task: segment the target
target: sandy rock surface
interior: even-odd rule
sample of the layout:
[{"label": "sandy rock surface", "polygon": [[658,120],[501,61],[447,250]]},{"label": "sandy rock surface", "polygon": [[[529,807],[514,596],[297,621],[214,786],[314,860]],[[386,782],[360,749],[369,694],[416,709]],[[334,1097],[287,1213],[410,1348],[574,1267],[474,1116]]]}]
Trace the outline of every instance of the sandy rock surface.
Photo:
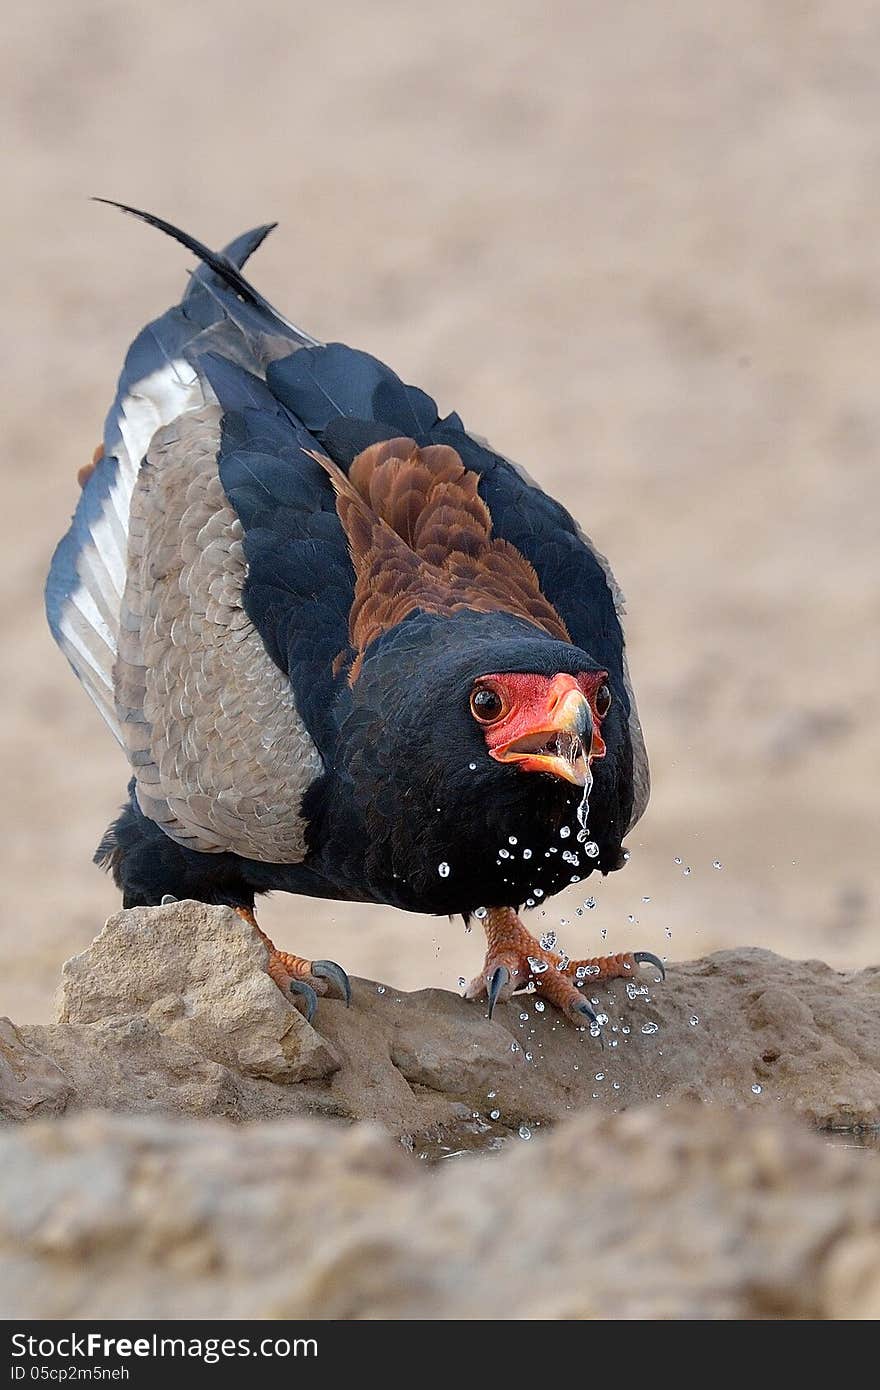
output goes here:
[{"label": "sandy rock surface", "polygon": [[228,909],[187,902],[115,914],[86,952],[66,963],[59,992],[57,1024],[8,1027],[3,1092],[8,1118],[23,1119],[45,1108],[216,1115],[243,1120],[309,1113],[345,1120],[372,1120],[433,1160],[460,1149],[498,1149],[524,1126],[540,1130],[581,1109],[619,1111],[647,1101],[684,1099],[799,1114],[815,1125],[843,1127],[880,1124],[880,968],[843,975],[816,961],[794,962],[757,949],[720,952],[700,961],[671,964],[665,983],[651,967],[636,978],[585,989],[598,1013],[607,1015],[600,1040],[575,1027],[534,995],[520,995],[486,1018],[485,1007],[439,989],[404,993],[374,982],[354,980],[352,1007],[323,998],[311,1026],[265,974],[266,950],[251,928]]},{"label": "sandy rock surface", "polygon": [[242,1127],[211,1121],[89,1114],[7,1130],[0,1138],[0,1295],[6,1315],[55,1317],[484,1318],[874,1318],[880,1315],[880,1192],[874,1155],[847,1153],[789,1121],[682,1104],[667,1110],[640,1108],[619,1116],[583,1115],[494,1159],[465,1157],[427,1171],[373,1125],[338,1130],[302,1117]]},{"label": "sandy rock surface", "polygon": [[819,962],[793,962],[761,950],[735,950],[672,966],[664,983],[655,972],[587,990],[605,1021],[600,1041],[524,995],[485,1017],[484,1007],[437,989],[405,994],[375,982],[355,980],[352,1007],[323,998],[311,1026],[265,975],[266,950],[252,928],[228,909],[184,902],[117,914],[62,973],[56,1024],[21,1026],[0,1022],[0,1113],[9,1123],[0,1128],[0,1305],[10,1317],[527,1318],[873,1318],[880,1315],[880,1193],[875,1152],[852,1153],[810,1128],[880,1123],[880,969],[842,975]]},{"label": "sandy rock surface", "polygon": [[63,1112],[74,1093],[74,1089],[59,1066],[41,1051],[28,1045],[9,1019],[0,1019],[0,1117],[7,1120],[20,1121],[50,1114]]},{"label": "sandy rock surface", "polygon": [[181,908],[135,909],[115,914],[89,949],[65,963],[59,991],[59,1023],[90,1024],[136,1017],[144,1020],[158,1033],[244,1075],[286,1083],[325,1078],[340,1065],[329,1047],[282,995],[266,972],[267,951],[256,932],[229,909],[218,910],[192,901]]}]

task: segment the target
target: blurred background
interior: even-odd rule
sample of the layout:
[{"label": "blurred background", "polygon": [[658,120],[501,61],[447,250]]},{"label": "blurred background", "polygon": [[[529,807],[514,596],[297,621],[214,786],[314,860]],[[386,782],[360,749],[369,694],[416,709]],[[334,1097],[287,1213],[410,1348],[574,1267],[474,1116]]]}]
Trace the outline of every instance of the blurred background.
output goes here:
[{"label": "blurred background", "polygon": [[[553,900],[529,925],[557,929],[571,954],[642,947],[679,958],[745,942],[846,967],[878,960],[878,536],[880,413],[880,10],[866,1],[742,0],[735,6],[584,0],[305,3],[40,0],[7,8],[2,63],[4,489],[2,638],[4,661],[0,1009],[20,1022],[48,1018],[61,961],[87,944],[119,898],[89,859],[127,783],[123,757],[47,634],[40,598],[46,567],[77,498],[76,470],[92,456],[125,350],[139,327],[179,297],[192,259],[178,246],[87,198],[96,193],[160,212],[215,246],[264,219],[281,221],[249,272],[268,298],[314,334],[367,348],[432,393],[559,496],[611,560],[628,600],[630,661],[652,763],[655,791],[623,872]],[[402,986],[455,985],[479,966],[483,941],[454,922],[279,896],[262,913],[278,944]],[[598,905],[577,917],[589,889]]]}]

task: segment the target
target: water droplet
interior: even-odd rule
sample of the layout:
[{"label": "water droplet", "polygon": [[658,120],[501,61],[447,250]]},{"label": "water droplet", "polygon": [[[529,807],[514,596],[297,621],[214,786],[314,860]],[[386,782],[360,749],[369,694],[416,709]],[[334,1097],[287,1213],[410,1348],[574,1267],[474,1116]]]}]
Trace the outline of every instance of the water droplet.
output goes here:
[{"label": "water droplet", "polygon": [[641,1027],[642,1034],[649,1035],[656,1034],[659,1030],[659,1025],[653,1021],[645,1022]]},{"label": "water droplet", "polygon": [[510,854],[508,850],[504,848],[499,850],[499,855],[501,858],[508,859],[510,858]]},{"label": "water droplet", "polygon": [[560,834],[560,838],[565,839],[569,838],[571,834],[571,828],[568,826],[561,826],[559,834]]},{"label": "water droplet", "polygon": [[488,909],[484,906],[476,907],[474,914],[478,920],[484,920],[488,914]]},{"label": "water droplet", "polygon": [[753,1094],[757,1095],[761,1094],[763,1089],[761,1085],[757,1083],[754,1083],[751,1088]]},{"label": "water droplet", "polygon": [[545,1005],[543,1001],[537,999],[535,1006],[536,1011],[541,1012],[545,1011]]},{"label": "water droplet", "polygon": [[620,1089],[620,1082],[616,1081],[612,1083],[612,1087],[615,1091]]},{"label": "water droplet", "polygon": [[672,935],[672,933],[671,929],[667,927],[665,930],[665,934],[668,939],[671,939]]},{"label": "water droplet", "polygon": [[642,902],[646,904],[650,902],[651,900],[650,896],[643,896],[642,898]]},{"label": "water droplet", "polygon": [[557,942],[557,933],[553,930],[548,930],[541,935],[540,940],[540,945],[543,950],[549,951],[555,949]]},{"label": "water droplet", "polygon": [[584,844],[583,849],[589,858],[597,858],[599,854],[599,848],[595,841],[587,840]]},{"label": "water droplet", "polygon": [[486,1094],[488,1099],[493,1099],[496,1097],[497,1093],[495,1090],[493,1090]]},{"label": "water droplet", "polygon": [[591,910],[595,908],[597,904],[595,898],[591,896],[584,902],[584,906],[589,910]]},{"label": "water droplet", "polygon": [[636,923],[636,919],[633,914],[629,914],[627,920],[632,924]]},{"label": "water droplet", "polygon": [[630,1027],[626,1025],[623,1025],[621,1030],[624,1035],[629,1035],[631,1031]]},{"label": "water droplet", "polygon": [[713,868],[720,871],[723,867],[722,862],[717,859],[713,861]]},{"label": "water droplet", "polygon": [[493,1120],[498,1120],[500,1117],[500,1110],[495,1109],[490,1112],[490,1118]]},{"label": "water droplet", "polygon": [[535,906],[535,899],[531,897],[528,897],[525,902],[525,906],[531,908]]},{"label": "water droplet", "polygon": [[383,985],[377,985],[377,993],[380,995],[384,995],[386,991],[386,987]]},{"label": "water droplet", "polygon": [[532,890],[535,897],[539,899],[544,896],[543,890],[537,887]]},{"label": "water droplet", "polygon": [[450,865],[445,862],[441,862],[438,866],[438,872],[441,877],[445,878],[450,875]]},{"label": "water droplet", "polygon": [[513,1041],[510,1046],[510,1052],[515,1053],[519,1051],[519,1044],[515,1041]]},{"label": "water droplet", "polygon": [[466,987],[466,981],[465,977],[459,977],[458,984],[460,989]]},{"label": "water droplet", "polygon": [[470,762],[468,766],[469,766],[469,770],[473,771],[476,770],[477,766],[478,765],[474,762]]},{"label": "water droplet", "polygon": [[508,843],[512,846],[517,845],[518,841],[517,836],[508,836]]},{"label": "water droplet", "polygon": [[533,1055],[529,1050],[524,1054],[526,1062],[531,1062],[533,1059]]},{"label": "water droplet", "polygon": [[523,851],[523,859],[526,860],[531,859],[533,851],[529,848],[525,848]]},{"label": "water droplet", "polygon": [[538,974],[545,972],[549,967],[548,962],[536,958],[528,957],[528,963],[533,973]]},{"label": "water droplet", "polygon": [[688,866],[683,869],[683,876],[689,876],[691,873],[691,868]]},{"label": "water droplet", "polygon": [[527,1021],[529,1016],[527,1012],[523,1011],[519,1013],[519,1019],[522,1021]]},{"label": "water droplet", "polygon": [[518,1131],[519,1137],[524,1140],[529,1140],[531,1137],[531,1131],[527,1125],[521,1124]]},{"label": "water droplet", "polygon": [[683,861],[681,857],[679,856],[675,856],[674,861],[675,865],[681,865]]},{"label": "water droplet", "polygon": [[596,1023],[601,1027],[608,1023],[608,1016],[603,1013],[598,1013],[596,1016]]},{"label": "water droplet", "polygon": [[692,1014],[689,1019],[690,1026],[697,1026],[699,1022],[699,1018],[696,1014]]},{"label": "water droplet", "polygon": [[604,1072],[601,1071],[595,1074],[595,1078],[598,1082],[604,1080]]}]

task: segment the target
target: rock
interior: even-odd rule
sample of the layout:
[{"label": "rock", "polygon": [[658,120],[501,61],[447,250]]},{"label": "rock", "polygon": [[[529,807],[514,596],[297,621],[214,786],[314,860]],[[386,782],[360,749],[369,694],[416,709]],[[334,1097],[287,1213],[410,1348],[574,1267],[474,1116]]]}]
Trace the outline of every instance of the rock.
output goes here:
[{"label": "rock", "polygon": [[19,1121],[64,1111],[73,1094],[73,1087],[55,1062],[38,1049],[29,1045],[8,1018],[0,1018],[0,1119]]},{"label": "rock", "polygon": [[651,968],[634,979],[585,989],[608,1018],[601,1040],[575,1027],[533,995],[519,996],[487,1019],[484,1007],[438,989],[407,993],[356,979],[351,1009],[337,999],[321,999],[312,1027],[265,975],[266,950],[251,927],[227,909],[180,903],[116,914],[90,947],[64,967],[58,1024],[20,1029],[25,1046],[55,1062],[73,1087],[68,1106],[225,1116],[245,1120],[312,1112],[341,1120],[372,1119],[432,1160],[456,1150],[496,1147],[516,1135],[521,1124],[540,1129],[580,1109],[621,1110],[645,1101],[687,1099],[749,1108],[793,1111],[822,1128],[880,1124],[880,968],[842,975],[818,961],[794,962],[757,949],[720,952],[701,961],[671,964],[664,984]]},{"label": "rock", "polygon": [[29,1039],[39,1038],[41,1045],[48,1048],[70,1082],[72,1106],[87,1104],[110,1110],[150,1113],[227,1116],[237,1119],[243,1113],[240,1089],[243,1080],[228,1068],[204,1056],[193,1047],[163,1033],[147,1017],[131,1016],[90,1025],[68,1024],[49,1027],[27,1027],[22,1030]]},{"label": "rock", "polygon": [[334,1128],[307,1118],[233,1126],[220,1121],[84,1114],[0,1132],[0,1298],[7,1318],[114,1318],[673,1319],[872,1319],[880,1315],[880,1187],[874,1154],[846,1152],[790,1120],[681,1102],[673,1107],[637,1107],[621,1115],[583,1114],[496,1157],[464,1157],[426,1170],[374,1125]]},{"label": "rock", "polygon": [[136,908],[113,915],[89,949],[65,963],[59,992],[58,1017],[60,1023],[88,1024],[145,1015],[161,1033],[193,1047],[198,1053],[246,1075],[285,1083],[326,1078],[339,1064],[331,1049],[283,997],[266,972],[267,950],[254,929],[229,908],[211,908],[197,902],[183,902],[156,909]]}]

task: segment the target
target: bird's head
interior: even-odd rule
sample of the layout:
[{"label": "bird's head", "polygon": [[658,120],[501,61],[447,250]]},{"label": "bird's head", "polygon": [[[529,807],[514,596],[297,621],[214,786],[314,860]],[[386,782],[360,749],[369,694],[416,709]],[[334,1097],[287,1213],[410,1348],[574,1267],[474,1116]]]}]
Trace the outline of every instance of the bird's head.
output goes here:
[{"label": "bird's head", "polygon": [[480,675],[474,682],[469,695],[469,711],[482,733],[490,759],[517,766],[522,773],[542,773],[583,788],[592,781],[591,763],[607,753],[600,729],[613,701],[606,670],[573,673],[559,672],[551,676],[534,672],[503,672]]},{"label": "bird's head", "polygon": [[469,612],[441,617],[418,613],[372,646],[350,694],[351,704],[342,723],[337,765],[362,826],[367,876],[381,898],[428,912],[469,912],[481,905],[520,905],[552,895],[577,877],[620,867],[622,841],[632,809],[632,754],[627,726],[628,702],[623,683],[574,645],[548,637],[518,618]]}]

